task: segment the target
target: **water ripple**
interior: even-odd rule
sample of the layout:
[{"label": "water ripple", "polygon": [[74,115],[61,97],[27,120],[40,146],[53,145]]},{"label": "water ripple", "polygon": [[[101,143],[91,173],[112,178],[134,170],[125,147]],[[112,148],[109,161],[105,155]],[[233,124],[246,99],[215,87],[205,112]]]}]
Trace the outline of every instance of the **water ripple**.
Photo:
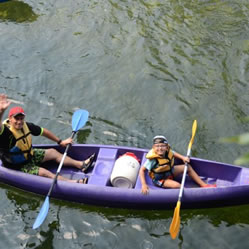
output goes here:
[{"label": "water ripple", "polygon": [[[88,110],[90,114],[87,124],[77,135],[76,142],[114,144],[150,148],[153,135],[165,134],[174,149],[185,154],[193,120],[198,119],[198,128],[192,155],[231,163],[246,148],[218,144],[219,137],[237,134],[248,130],[248,125],[243,120],[249,113],[248,79],[249,75],[248,59],[249,53],[249,5],[247,0],[232,1],[208,0],[113,0],[37,1],[29,0],[0,3],[0,9],[6,8],[6,4],[25,5],[31,16],[23,16],[19,9],[17,17],[12,12],[3,20],[1,11],[0,36],[0,91],[9,95],[15,105],[22,105],[27,113],[28,120],[35,122],[53,131],[61,137],[68,137],[71,133],[71,123],[72,113],[79,108]],[[172,212],[118,210],[85,206],[52,200],[51,206],[47,220],[39,231],[33,231],[31,227],[43,200],[42,198],[1,185],[0,221],[1,247],[6,248],[135,248],[175,248],[199,248],[201,239],[203,248],[248,248],[248,206],[223,209],[181,211],[181,234],[175,242],[171,240],[168,230],[172,217]],[[43,137],[35,137],[33,143],[44,143]]]}]

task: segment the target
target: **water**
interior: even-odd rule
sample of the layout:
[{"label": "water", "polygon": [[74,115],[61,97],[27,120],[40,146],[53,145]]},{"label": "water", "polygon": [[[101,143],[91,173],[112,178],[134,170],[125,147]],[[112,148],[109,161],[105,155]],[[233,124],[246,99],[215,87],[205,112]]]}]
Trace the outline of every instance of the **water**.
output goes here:
[{"label": "water", "polygon": [[[191,155],[224,162],[232,162],[239,156],[248,151],[248,147],[220,143],[219,138],[235,135],[248,131],[248,123],[243,120],[249,114],[248,75],[249,37],[248,33],[249,5],[247,0],[230,1],[212,0],[147,0],[51,1],[8,1],[0,4],[0,92],[5,93],[16,103],[21,104],[25,109],[29,120],[37,123],[51,130],[63,139],[71,135],[71,117],[74,110],[81,108],[89,111],[90,117],[84,129],[78,133],[76,141],[80,143],[95,143],[114,144],[149,148],[154,134],[165,134],[172,148],[185,155],[191,134],[192,121],[196,118],[198,122],[198,129]],[[181,232],[179,238],[172,242],[168,231],[174,211],[141,211],[101,208],[51,200],[49,215],[40,230],[34,232],[31,228],[43,202],[44,198],[0,184],[0,231],[1,237],[0,248],[132,248],[220,248],[247,248],[249,227],[248,205],[239,207],[203,210],[181,210]],[[34,143],[50,142],[41,137],[34,138]]]}]

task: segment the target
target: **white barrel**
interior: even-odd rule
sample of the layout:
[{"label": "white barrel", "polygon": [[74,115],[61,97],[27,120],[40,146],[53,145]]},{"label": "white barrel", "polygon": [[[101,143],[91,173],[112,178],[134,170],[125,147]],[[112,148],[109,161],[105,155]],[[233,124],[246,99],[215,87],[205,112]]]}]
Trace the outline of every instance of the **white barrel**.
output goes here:
[{"label": "white barrel", "polygon": [[135,157],[128,155],[124,154],[123,156],[119,157],[116,161],[114,166],[113,169],[110,180],[111,180],[111,184],[115,187],[122,188],[133,188],[136,182],[140,166],[139,162],[138,161]]}]

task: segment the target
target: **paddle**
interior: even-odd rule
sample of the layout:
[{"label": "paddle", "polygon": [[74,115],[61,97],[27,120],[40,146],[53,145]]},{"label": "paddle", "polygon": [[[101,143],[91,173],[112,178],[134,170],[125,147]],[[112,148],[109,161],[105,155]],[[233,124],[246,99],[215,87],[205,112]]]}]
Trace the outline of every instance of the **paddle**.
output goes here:
[{"label": "paddle", "polygon": [[[179,195],[176,207],[174,211],[173,219],[171,224],[170,227],[170,234],[173,240],[174,239],[175,239],[179,231],[180,227],[180,212],[181,200],[183,192],[186,176],[188,165],[188,163],[185,163],[184,171],[182,179],[181,184]],[[191,149],[194,139],[196,132],[197,126],[197,122],[195,119],[192,126],[192,136],[188,146],[187,157],[190,157]]]},{"label": "paddle", "polygon": [[[39,227],[42,224],[46,217],[48,213],[49,205],[49,198],[54,186],[56,182],[66,156],[69,148],[70,146],[70,144],[68,144],[66,148],[61,161],[57,170],[55,178],[54,178],[51,186],[41,209],[33,225],[33,229],[35,229]],[[84,110],[78,110],[74,112],[72,119],[72,134],[71,138],[73,138],[78,130],[83,127],[86,123],[88,119],[89,114],[88,111]]]}]

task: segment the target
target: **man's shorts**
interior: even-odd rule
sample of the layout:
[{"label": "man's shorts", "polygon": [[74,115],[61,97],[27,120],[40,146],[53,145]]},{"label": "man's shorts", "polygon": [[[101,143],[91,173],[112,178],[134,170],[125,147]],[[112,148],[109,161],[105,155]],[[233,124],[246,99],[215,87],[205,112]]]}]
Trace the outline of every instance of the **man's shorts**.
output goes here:
[{"label": "man's shorts", "polygon": [[34,149],[33,151],[34,153],[32,157],[31,161],[30,161],[24,165],[21,169],[22,172],[31,174],[36,175],[38,175],[39,171],[39,168],[44,158],[45,154],[45,149]]}]

